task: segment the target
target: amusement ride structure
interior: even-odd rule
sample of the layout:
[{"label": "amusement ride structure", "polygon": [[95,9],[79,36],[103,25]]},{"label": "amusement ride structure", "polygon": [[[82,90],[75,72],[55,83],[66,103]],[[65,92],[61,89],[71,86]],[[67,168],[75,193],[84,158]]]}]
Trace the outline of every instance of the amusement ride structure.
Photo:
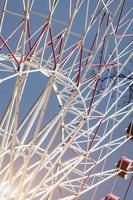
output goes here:
[{"label": "amusement ride structure", "polygon": [[133,155],[132,151],[133,139],[133,124],[132,120],[133,112],[133,103],[132,99],[133,85],[133,73],[131,69],[132,56],[133,56],[131,49],[132,41],[132,16],[133,10],[130,0],[95,0],[11,0],[0,0],[0,200],[120,200],[130,200],[131,187],[133,180]]}]

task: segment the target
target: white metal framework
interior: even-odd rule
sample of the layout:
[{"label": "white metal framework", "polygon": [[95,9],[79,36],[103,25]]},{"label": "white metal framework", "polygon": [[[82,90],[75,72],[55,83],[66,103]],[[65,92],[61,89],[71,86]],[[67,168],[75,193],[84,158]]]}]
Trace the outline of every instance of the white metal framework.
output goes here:
[{"label": "white metal framework", "polygon": [[[116,169],[115,163],[119,160],[120,156],[128,154],[128,150],[127,145],[130,138],[126,136],[126,129],[128,126],[133,109],[133,102],[125,103],[125,99],[129,94],[129,90],[133,84],[133,73],[130,66],[132,55],[131,43],[132,10],[130,2],[113,0],[44,0],[1,0],[0,33],[0,138],[0,200],[79,200],[90,199],[92,200],[103,199],[109,191],[113,192],[115,187],[117,187],[118,172]],[[101,188],[105,188],[105,192],[101,192]]]}]

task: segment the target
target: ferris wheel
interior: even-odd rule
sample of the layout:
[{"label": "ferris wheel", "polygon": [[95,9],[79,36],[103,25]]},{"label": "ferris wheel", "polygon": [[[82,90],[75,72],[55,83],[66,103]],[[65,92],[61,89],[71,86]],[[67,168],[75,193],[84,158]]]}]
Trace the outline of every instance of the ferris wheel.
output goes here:
[{"label": "ferris wheel", "polygon": [[131,1],[103,0],[11,0],[0,0],[0,98],[0,200],[130,200],[131,187],[133,180],[133,156],[132,152],[133,138],[133,124],[132,120],[133,108],[132,94],[133,88],[133,73],[131,69],[132,55],[132,16],[133,10]]}]

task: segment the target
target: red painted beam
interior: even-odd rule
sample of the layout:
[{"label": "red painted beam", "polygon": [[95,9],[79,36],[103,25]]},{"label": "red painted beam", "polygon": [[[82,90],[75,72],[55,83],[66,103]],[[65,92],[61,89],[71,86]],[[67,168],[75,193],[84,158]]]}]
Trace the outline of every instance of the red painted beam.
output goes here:
[{"label": "red painted beam", "polygon": [[4,44],[11,55],[16,63],[18,64],[18,69],[19,71],[20,67],[19,63],[14,54],[4,39],[0,34],[0,38],[3,43]]},{"label": "red painted beam", "polygon": [[79,86],[80,80],[81,68],[82,64],[83,50],[83,44],[81,45],[80,54],[80,61],[79,66],[78,73],[76,81],[77,83],[77,88]]},{"label": "red painted beam", "polygon": [[30,28],[30,22],[31,21],[27,20],[27,27],[28,37],[28,41],[29,49],[30,51],[32,47],[31,42],[31,35],[30,31],[31,33]]},{"label": "red painted beam", "polygon": [[48,23],[46,23],[42,29],[42,30],[36,40],[28,53],[25,58],[23,62],[24,62],[28,59],[27,58],[32,56],[34,52],[35,48],[37,45],[39,41],[39,40],[43,34],[48,25]]},{"label": "red painted beam", "polygon": [[52,34],[51,27],[49,27],[49,31],[51,43],[52,50],[54,61],[54,71],[56,68],[56,64],[57,64],[55,51],[54,46],[53,38]]}]

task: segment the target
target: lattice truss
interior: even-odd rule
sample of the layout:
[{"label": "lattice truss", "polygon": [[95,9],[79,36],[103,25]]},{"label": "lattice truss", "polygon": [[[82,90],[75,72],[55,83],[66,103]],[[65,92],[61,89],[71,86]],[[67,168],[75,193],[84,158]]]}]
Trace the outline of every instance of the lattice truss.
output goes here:
[{"label": "lattice truss", "polygon": [[[133,75],[130,64],[132,56],[131,41],[132,10],[130,2],[113,0],[44,0],[5,0],[0,2],[1,9],[0,26],[0,99],[1,106],[0,115],[0,199],[5,200],[58,200],[56,199],[65,200],[102,199],[106,194],[109,189],[115,186],[118,172],[115,165],[122,154],[126,154],[125,145],[129,143],[130,137],[125,136],[133,106],[132,100],[127,104],[123,102],[133,84]],[[102,194],[99,190],[102,186],[107,189]],[[110,183],[110,188],[105,187],[108,182]]]}]

